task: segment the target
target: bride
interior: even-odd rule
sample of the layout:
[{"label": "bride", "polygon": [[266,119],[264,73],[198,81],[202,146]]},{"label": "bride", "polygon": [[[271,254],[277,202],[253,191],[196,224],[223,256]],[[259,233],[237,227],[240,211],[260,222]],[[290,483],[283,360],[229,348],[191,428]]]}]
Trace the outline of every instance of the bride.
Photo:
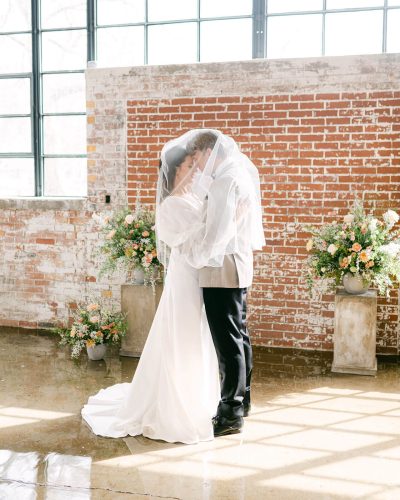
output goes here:
[{"label": "bride", "polygon": [[140,435],[169,442],[180,442],[189,444],[214,439],[212,419],[216,412],[220,396],[220,388],[217,359],[205,313],[201,289],[199,285],[198,270],[190,267],[180,251],[183,245],[190,245],[190,237],[201,225],[201,202],[192,192],[194,172],[192,157],[176,141],[172,141],[163,148],[157,192],[156,228],[159,257],[165,264],[169,253],[168,264],[163,293],[139,363],[131,383],[121,383],[101,390],[90,398],[82,410],[82,416],[95,434],[112,438]]}]

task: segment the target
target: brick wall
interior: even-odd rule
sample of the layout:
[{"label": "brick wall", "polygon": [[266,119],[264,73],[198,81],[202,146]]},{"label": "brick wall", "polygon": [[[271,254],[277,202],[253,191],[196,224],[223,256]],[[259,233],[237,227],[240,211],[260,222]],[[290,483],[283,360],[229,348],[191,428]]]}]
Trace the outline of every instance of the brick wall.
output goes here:
[{"label": "brick wall", "polygon": [[[262,194],[267,245],[263,253],[258,255],[255,281],[250,297],[250,327],[255,341],[260,344],[321,349],[332,349],[333,295],[322,294],[311,301],[301,275],[307,237],[302,226],[306,223],[320,224],[346,214],[356,196],[378,214],[390,207],[398,209],[400,204],[400,160],[397,154],[400,148],[400,91],[301,93],[272,95],[175,98],[154,100],[127,100],[128,199],[133,205],[139,194],[143,202],[153,203],[159,151],[166,141],[192,128],[217,128],[233,137],[258,167],[262,181]],[[397,293],[393,293],[390,300],[380,300],[378,340],[381,352],[392,351],[397,348],[398,317],[397,312]]]},{"label": "brick wall", "polygon": [[[262,181],[264,216],[267,245],[264,251],[256,255],[255,281],[250,296],[250,327],[255,343],[263,345],[310,348],[328,350],[332,348],[333,318],[333,296],[322,289],[315,290],[311,301],[300,276],[307,236],[302,227],[304,223],[326,221],[345,214],[356,194],[379,213],[388,207],[399,209],[399,200],[400,56],[396,54],[372,56],[260,61],[172,66],[87,70],[89,196],[78,211],[47,212],[66,217],[72,243],[65,253],[63,231],[55,224],[56,235],[48,235],[45,223],[35,222],[44,212],[22,212],[17,205],[0,217],[0,230],[11,223],[13,229],[8,244],[6,267],[15,266],[14,278],[25,269],[33,273],[36,266],[29,263],[29,252],[39,252],[43,271],[34,286],[43,287],[33,303],[22,283],[2,284],[3,291],[9,289],[7,308],[0,307],[0,322],[4,323],[16,316],[21,323],[37,307],[45,308],[41,317],[47,322],[68,317],[68,297],[77,298],[81,291],[108,294],[118,302],[119,292],[118,282],[95,281],[98,234],[90,218],[93,211],[105,211],[104,194],[111,194],[111,209],[128,204],[153,202],[158,155],[164,142],[191,128],[198,127],[218,128],[234,137],[259,168]],[[398,294],[393,292],[392,299],[379,299],[378,352],[396,354],[399,334]],[[52,239],[55,243],[32,240],[24,249],[25,267],[16,264],[15,245],[32,226],[36,228],[40,239]],[[57,259],[69,265],[55,277],[47,266],[53,266]],[[57,307],[50,305],[55,294]]]}]

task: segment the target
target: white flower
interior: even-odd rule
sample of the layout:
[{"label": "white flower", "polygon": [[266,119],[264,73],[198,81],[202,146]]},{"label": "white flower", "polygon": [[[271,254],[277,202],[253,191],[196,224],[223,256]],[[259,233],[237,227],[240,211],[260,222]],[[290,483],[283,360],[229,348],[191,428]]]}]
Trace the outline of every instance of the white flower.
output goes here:
[{"label": "white flower", "polygon": [[352,273],[356,273],[357,272],[357,268],[353,266],[351,268],[350,266],[350,270]]},{"label": "white flower", "polygon": [[350,214],[348,214],[343,218],[344,222],[348,224],[352,224],[354,220],[354,215]]},{"label": "white flower", "polygon": [[132,214],[128,214],[125,218],[125,222],[128,224],[132,224],[132,223],[134,220],[134,216]]},{"label": "white flower", "polygon": [[376,231],[377,227],[378,219],[374,218],[369,222],[369,230],[372,232]]},{"label": "white flower", "polygon": [[386,245],[382,245],[380,249],[385,253],[393,257],[397,256],[400,252],[400,244],[392,242],[390,242],[390,243]]},{"label": "white flower", "polygon": [[313,241],[311,238],[307,243],[306,247],[307,251],[311,251],[311,250],[313,247]]},{"label": "white flower", "polygon": [[328,247],[327,251],[333,256],[336,252],[338,248],[334,244],[330,244]]},{"label": "white flower", "polygon": [[392,226],[396,223],[397,223],[399,219],[399,215],[394,211],[392,210],[388,210],[383,216],[383,218],[385,222],[388,226]]}]

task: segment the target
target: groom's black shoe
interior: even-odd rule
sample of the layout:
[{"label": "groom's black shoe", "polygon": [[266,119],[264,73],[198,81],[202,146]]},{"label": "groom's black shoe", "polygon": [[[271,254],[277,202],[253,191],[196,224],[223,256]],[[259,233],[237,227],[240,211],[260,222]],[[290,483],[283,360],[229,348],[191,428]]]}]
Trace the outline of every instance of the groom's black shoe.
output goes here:
[{"label": "groom's black shoe", "polygon": [[215,437],[239,433],[242,431],[243,425],[243,417],[235,417],[231,419],[224,417],[220,416],[216,416],[212,419],[214,430],[214,435]]},{"label": "groom's black shoe", "polygon": [[244,415],[242,416],[247,417],[250,415],[251,411],[251,403],[244,403]]}]

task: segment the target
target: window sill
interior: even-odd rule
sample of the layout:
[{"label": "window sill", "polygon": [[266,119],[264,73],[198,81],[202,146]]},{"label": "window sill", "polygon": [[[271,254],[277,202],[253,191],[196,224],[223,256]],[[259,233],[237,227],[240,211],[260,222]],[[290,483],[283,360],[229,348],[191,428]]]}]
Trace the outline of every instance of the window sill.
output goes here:
[{"label": "window sill", "polygon": [[25,210],[82,210],[86,209],[87,197],[16,197],[14,198],[0,198],[0,209]]}]

